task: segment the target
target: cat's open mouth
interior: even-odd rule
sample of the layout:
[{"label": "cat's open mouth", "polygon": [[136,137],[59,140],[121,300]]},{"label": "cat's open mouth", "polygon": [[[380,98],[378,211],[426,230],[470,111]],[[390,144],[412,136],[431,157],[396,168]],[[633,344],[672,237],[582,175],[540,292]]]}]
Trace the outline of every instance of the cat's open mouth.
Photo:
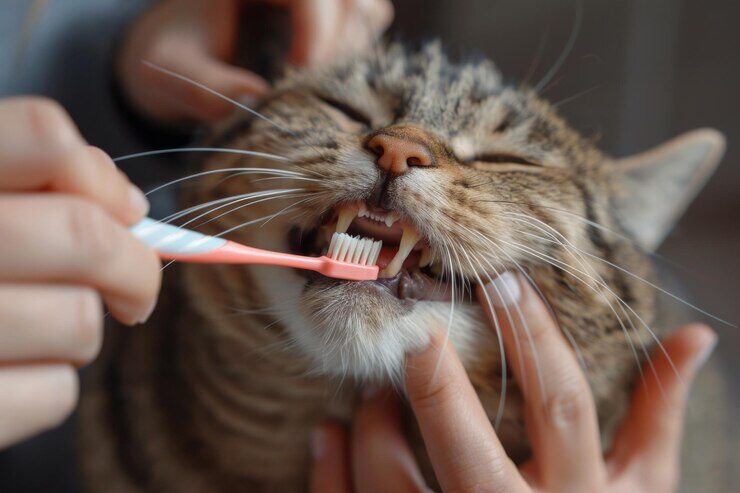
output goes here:
[{"label": "cat's open mouth", "polygon": [[289,241],[293,253],[312,256],[324,255],[333,232],[343,232],[384,241],[377,263],[381,270],[378,280],[365,282],[373,282],[381,286],[400,299],[415,301],[449,301],[452,297],[451,283],[444,275],[441,262],[437,261],[432,254],[427,242],[414,226],[399,220],[398,214],[393,211],[380,210],[367,205],[363,201],[337,207],[323,218],[317,226],[307,231],[295,228],[290,232]]}]

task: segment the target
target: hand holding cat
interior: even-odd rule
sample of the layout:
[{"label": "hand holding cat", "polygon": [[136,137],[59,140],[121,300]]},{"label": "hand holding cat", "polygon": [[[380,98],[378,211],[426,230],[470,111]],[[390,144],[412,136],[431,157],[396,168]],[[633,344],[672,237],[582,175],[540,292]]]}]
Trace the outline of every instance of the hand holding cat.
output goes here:
[{"label": "hand holding cat", "polygon": [[[675,373],[665,354],[657,351],[651,359],[656,372],[646,371],[644,384],[636,386],[628,415],[618,431],[612,448],[605,458],[602,454],[595,408],[588,383],[572,351],[533,288],[508,272],[494,282],[508,285],[508,292],[516,293],[537,352],[533,352],[516,316],[511,325],[502,310],[498,315],[507,353],[513,363],[510,368],[524,392],[527,433],[533,448],[533,458],[519,469],[507,456],[453,348],[437,334],[424,351],[407,357],[405,387],[440,487],[446,492],[490,491],[495,492],[667,492],[675,490],[679,474],[679,457],[683,416],[689,383],[714,346],[716,335],[705,325],[690,325],[677,330],[662,343],[680,375]],[[340,426],[328,425],[316,431],[311,491],[324,493],[357,492],[408,492],[429,491],[402,432],[400,404],[391,392],[368,395],[357,411],[349,438]],[[507,302],[496,295],[497,290],[489,285],[478,293],[480,299],[488,296],[500,310]],[[493,321],[494,313],[483,304],[488,318]]]},{"label": "hand holding cat", "polygon": [[[156,4],[136,22],[122,47],[118,70],[124,90],[131,101],[142,113],[154,119],[169,123],[188,121],[211,122],[224,117],[232,108],[229,104],[179,80],[155,71],[141,63],[145,60],[199,82],[220,93],[235,99],[257,99],[268,92],[269,86],[261,77],[247,70],[231,65],[238,39],[239,8],[248,0],[165,0]],[[343,53],[361,50],[374,42],[389,25],[393,17],[393,9],[389,0],[250,0],[266,2],[289,9],[292,21],[292,44],[289,58],[291,63],[301,66],[321,63]]]},{"label": "hand holding cat", "polygon": [[68,415],[76,404],[78,383],[74,366],[88,362],[97,355],[101,343],[103,315],[101,299],[105,301],[112,315],[124,323],[133,324],[146,319],[154,306],[160,283],[160,262],[152,252],[129,233],[127,228],[147,213],[148,205],[144,195],[128,181],[104,152],[85,143],[67,114],[56,102],[38,98],[0,99],[0,449],[33,434],[56,425]]}]

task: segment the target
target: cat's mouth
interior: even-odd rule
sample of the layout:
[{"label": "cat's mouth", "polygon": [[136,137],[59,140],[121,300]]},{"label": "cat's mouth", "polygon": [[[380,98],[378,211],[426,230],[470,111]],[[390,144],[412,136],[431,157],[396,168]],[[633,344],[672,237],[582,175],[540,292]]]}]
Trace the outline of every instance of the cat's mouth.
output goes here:
[{"label": "cat's mouth", "polygon": [[325,254],[332,234],[336,232],[352,234],[384,241],[377,263],[380,268],[379,279],[371,282],[383,287],[399,299],[414,301],[451,301],[453,289],[450,282],[446,277],[440,261],[434,257],[427,241],[412,224],[402,221],[396,212],[377,209],[362,202],[340,205],[329,213],[313,228],[306,230],[295,228],[290,232],[289,243],[293,252],[301,255],[316,256]]}]

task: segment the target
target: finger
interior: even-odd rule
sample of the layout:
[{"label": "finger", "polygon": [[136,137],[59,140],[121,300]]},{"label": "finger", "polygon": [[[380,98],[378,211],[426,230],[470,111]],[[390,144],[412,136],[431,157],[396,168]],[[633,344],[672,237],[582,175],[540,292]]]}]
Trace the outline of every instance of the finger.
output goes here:
[{"label": "finger", "polygon": [[355,493],[392,492],[402,493],[430,491],[426,486],[412,451],[403,435],[401,427],[401,413],[400,404],[395,396],[390,392],[367,392],[362,402],[356,411],[352,429],[352,462]]},{"label": "finger", "polygon": [[91,361],[98,353],[102,339],[103,314],[99,295],[93,290],[88,288],[65,286],[11,285],[0,285],[0,362],[28,360],[61,360],[83,363]]},{"label": "finger", "polygon": [[596,412],[590,388],[582,371],[551,315],[531,286],[510,273],[505,273],[492,282],[478,289],[479,298],[487,317],[495,327],[500,327],[509,361],[513,362],[512,371],[524,394],[528,429],[533,448],[533,456],[539,467],[541,479],[546,486],[554,491],[596,491],[605,479]]},{"label": "finger", "polygon": [[143,321],[151,313],[161,281],[160,263],[155,254],[100,208],[89,202],[72,197],[47,194],[40,196],[0,196],[0,210],[13,212],[0,215],[0,230],[3,236],[0,242],[0,282],[48,282],[92,286],[101,292],[112,314],[124,323],[132,324]]},{"label": "finger", "polygon": [[433,333],[429,346],[418,354],[409,355],[406,360],[406,389],[410,403],[416,417],[435,472],[443,491],[468,491],[485,486],[492,492],[509,492],[528,491],[515,466],[507,456],[495,433],[455,351],[440,334]]},{"label": "finger", "polygon": [[314,65],[325,61],[331,56],[340,31],[345,13],[345,6],[343,0],[298,0],[291,3],[292,33],[293,37],[290,56],[291,62],[299,66],[308,65]]},{"label": "finger", "polygon": [[47,98],[22,96],[0,100],[0,137],[3,148],[11,148],[18,149],[35,148],[42,145],[51,149],[61,149],[79,145],[85,143],[73,122],[65,110],[59,103]]},{"label": "finger", "polygon": [[[644,385],[637,385],[632,398],[632,404],[627,417],[618,431],[610,458],[615,467],[634,466],[646,473],[645,477],[652,477],[667,483],[673,483],[677,477],[679,456],[685,408],[690,384],[698,370],[710,355],[717,341],[716,334],[707,326],[697,324],[683,327],[669,336],[663,344],[668,357],[659,349],[654,351],[651,360],[655,372],[645,371]],[[663,484],[661,488],[668,488],[671,484]],[[671,360],[678,372],[674,371]]]},{"label": "finger", "polygon": [[111,214],[126,225],[132,225],[148,213],[149,205],[143,193],[128,180],[123,173],[118,170],[109,156],[100,149],[90,146],[79,145],[61,149],[50,148],[41,142],[23,149],[14,148],[8,137],[0,134],[0,190],[13,192],[42,190],[67,193],[81,196],[99,204]]},{"label": "finger", "polygon": [[68,365],[39,365],[35,366],[0,367],[0,406],[0,449],[16,443],[32,435],[54,427],[61,423],[74,409],[78,396],[78,377],[73,368]]},{"label": "finger", "polygon": [[311,440],[312,463],[310,475],[310,493],[352,493],[349,469],[349,449],[345,432],[340,425],[328,424],[320,427],[315,430]]}]

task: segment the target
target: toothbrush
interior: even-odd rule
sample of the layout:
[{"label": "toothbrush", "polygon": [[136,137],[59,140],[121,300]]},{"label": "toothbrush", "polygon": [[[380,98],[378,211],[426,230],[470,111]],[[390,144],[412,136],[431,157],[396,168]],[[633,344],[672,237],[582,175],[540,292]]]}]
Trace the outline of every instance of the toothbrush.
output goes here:
[{"label": "toothbrush", "polygon": [[130,229],[137,238],[155,250],[162,259],[193,263],[256,264],[283,266],[315,271],[329,277],[348,280],[374,280],[378,278],[379,268],[376,264],[383,242],[366,238],[354,237],[341,233],[334,233],[326,255],[319,257],[311,257],[268,251],[247,246],[221,238],[210,236],[150,219],[145,218]]}]

